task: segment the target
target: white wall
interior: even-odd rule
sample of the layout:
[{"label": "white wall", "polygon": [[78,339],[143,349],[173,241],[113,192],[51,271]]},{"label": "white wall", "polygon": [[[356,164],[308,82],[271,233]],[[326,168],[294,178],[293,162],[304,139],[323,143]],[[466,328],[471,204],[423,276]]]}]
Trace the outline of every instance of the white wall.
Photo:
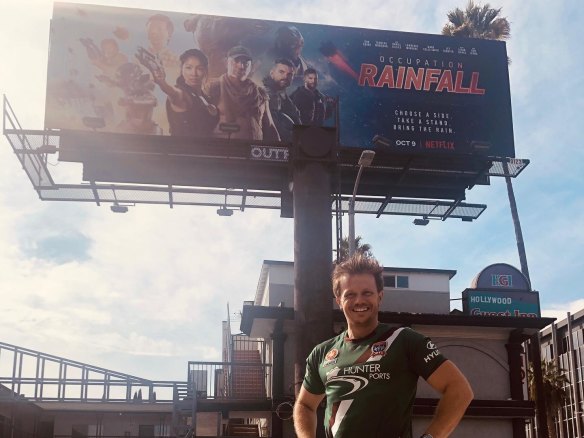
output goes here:
[{"label": "white wall", "polygon": [[[383,275],[404,275],[409,277],[409,288],[384,288],[384,297],[380,311],[421,313],[447,314],[450,312],[449,289],[450,281],[448,273],[427,273],[415,271],[392,272],[388,271]],[[268,265],[269,269],[261,303],[262,306],[277,306],[283,302],[285,307],[294,307],[294,271],[292,265]],[[334,302],[334,298],[331,293],[331,304],[333,308],[338,308]]]}]

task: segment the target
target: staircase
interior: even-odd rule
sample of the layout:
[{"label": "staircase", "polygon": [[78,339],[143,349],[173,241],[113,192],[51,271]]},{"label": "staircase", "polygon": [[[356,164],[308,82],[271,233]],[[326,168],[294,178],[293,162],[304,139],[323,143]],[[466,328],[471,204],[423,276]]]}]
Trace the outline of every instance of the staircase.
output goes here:
[{"label": "staircase", "polygon": [[258,350],[233,350],[233,362],[237,363],[252,364],[257,364],[257,366],[249,365],[233,365],[232,376],[232,394],[234,398],[251,399],[266,398],[266,393],[265,370]]},{"label": "staircase", "polygon": [[228,422],[225,435],[229,437],[260,437],[259,425],[255,424],[245,424],[244,419],[236,418],[233,419],[229,419]]},{"label": "staircase", "polygon": [[177,437],[191,438],[193,435],[193,429],[187,424],[187,419],[192,418],[196,413],[196,397],[194,397],[195,392],[192,384],[187,385],[189,386],[175,388],[174,397],[172,423],[172,427]]}]

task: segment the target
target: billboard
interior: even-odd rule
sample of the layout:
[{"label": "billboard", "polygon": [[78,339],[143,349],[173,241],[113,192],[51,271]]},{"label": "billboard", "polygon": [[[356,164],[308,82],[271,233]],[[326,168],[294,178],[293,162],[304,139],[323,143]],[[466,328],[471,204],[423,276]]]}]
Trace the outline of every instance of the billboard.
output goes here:
[{"label": "billboard", "polygon": [[55,3],[51,29],[45,124],[47,128],[113,133],[290,142],[293,125],[338,126],[340,145],[371,148],[375,135],[380,140],[377,147],[393,152],[450,154],[483,151],[490,155],[514,157],[514,150],[506,48],[502,42],[399,32],[167,12],[65,3]]},{"label": "billboard", "polygon": [[537,318],[541,317],[539,299],[539,294],[535,292],[516,291],[482,290],[466,289],[463,293],[463,312],[468,315],[489,316],[526,317]]}]

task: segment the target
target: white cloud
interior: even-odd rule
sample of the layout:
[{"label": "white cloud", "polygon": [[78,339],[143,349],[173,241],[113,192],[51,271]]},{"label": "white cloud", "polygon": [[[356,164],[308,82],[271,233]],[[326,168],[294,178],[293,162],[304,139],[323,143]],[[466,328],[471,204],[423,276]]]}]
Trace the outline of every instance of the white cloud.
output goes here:
[{"label": "white cloud", "polygon": [[[121,216],[93,204],[45,203],[39,201],[5,138],[0,139],[0,289],[3,311],[0,329],[3,341],[150,378],[183,378],[187,360],[219,359],[221,320],[226,318],[226,302],[236,312],[244,299],[253,299],[262,259],[293,260],[293,220],[279,218],[278,211],[237,211],[232,218],[218,218],[213,208],[138,206]],[[520,2],[502,1],[503,11],[512,21],[512,38],[509,43],[517,154],[533,162],[514,183],[534,288],[540,291],[544,313],[583,308],[578,280],[583,268],[580,255],[584,237],[578,224],[583,222],[580,136],[580,118],[584,111],[584,99],[574,92],[582,79],[572,74],[584,67],[576,32],[583,9],[567,2],[550,5],[539,0],[526,7]],[[519,266],[504,181],[494,177],[490,187],[476,187],[468,193],[466,202],[487,203],[488,209],[472,224],[450,220],[416,228],[410,218],[357,216],[357,230],[385,265],[458,270],[451,286],[453,298],[489,263],[506,262]],[[431,33],[439,33],[448,10],[464,4],[456,0],[398,2],[366,1],[345,3],[341,9],[334,0],[289,2],[275,9],[272,2],[217,1],[213,2],[102,0],[102,4],[143,8],[185,11]],[[4,3],[0,21],[0,50],[4,59],[0,82],[24,128],[39,129],[43,125],[49,22],[52,11],[51,0],[15,0]],[[63,238],[73,235],[85,236],[90,242],[85,257],[69,261],[41,257],[25,248],[36,248],[49,238]],[[50,169],[75,182],[80,180],[79,165],[71,169],[60,164]]]},{"label": "white cloud", "polygon": [[543,317],[548,317],[557,318],[557,323],[567,318],[567,312],[570,312],[572,315],[579,311],[584,310],[584,299],[578,299],[573,301],[567,302],[557,302],[550,304],[543,308],[541,313]]}]

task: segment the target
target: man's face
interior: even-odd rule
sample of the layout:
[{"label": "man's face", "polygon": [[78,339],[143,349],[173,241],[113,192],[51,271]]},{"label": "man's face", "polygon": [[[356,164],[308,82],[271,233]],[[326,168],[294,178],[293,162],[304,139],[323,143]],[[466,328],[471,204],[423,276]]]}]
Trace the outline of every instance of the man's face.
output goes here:
[{"label": "man's face", "polygon": [[294,61],[298,60],[301,54],[304,44],[304,40],[302,39],[298,39],[294,41],[288,47],[288,54],[291,58]]},{"label": "man's face", "polygon": [[355,275],[345,275],[341,277],[340,284],[340,296],[336,297],[336,301],[343,312],[349,325],[355,326],[370,327],[374,328],[377,324],[379,308],[383,295],[383,291],[378,293],[374,277],[370,274],[357,274]]},{"label": "man's face", "polygon": [[313,73],[308,73],[304,78],[305,87],[311,90],[317,89],[316,88],[318,84],[318,79],[317,75]]},{"label": "man's face", "polygon": [[101,47],[103,54],[106,59],[112,59],[118,54],[119,50],[116,42],[113,40],[106,39],[101,42]]},{"label": "man's face", "polygon": [[227,68],[228,76],[235,78],[241,81],[245,80],[249,73],[251,68],[251,60],[244,56],[239,56],[235,57],[228,57],[227,62]]},{"label": "man's face", "polygon": [[280,90],[286,89],[291,83],[294,75],[293,68],[287,65],[283,64],[277,64],[270,70],[270,75]]},{"label": "man's face", "polygon": [[148,24],[147,31],[148,38],[153,47],[158,48],[165,47],[170,39],[170,34],[167,25],[164,21],[154,19]]}]

